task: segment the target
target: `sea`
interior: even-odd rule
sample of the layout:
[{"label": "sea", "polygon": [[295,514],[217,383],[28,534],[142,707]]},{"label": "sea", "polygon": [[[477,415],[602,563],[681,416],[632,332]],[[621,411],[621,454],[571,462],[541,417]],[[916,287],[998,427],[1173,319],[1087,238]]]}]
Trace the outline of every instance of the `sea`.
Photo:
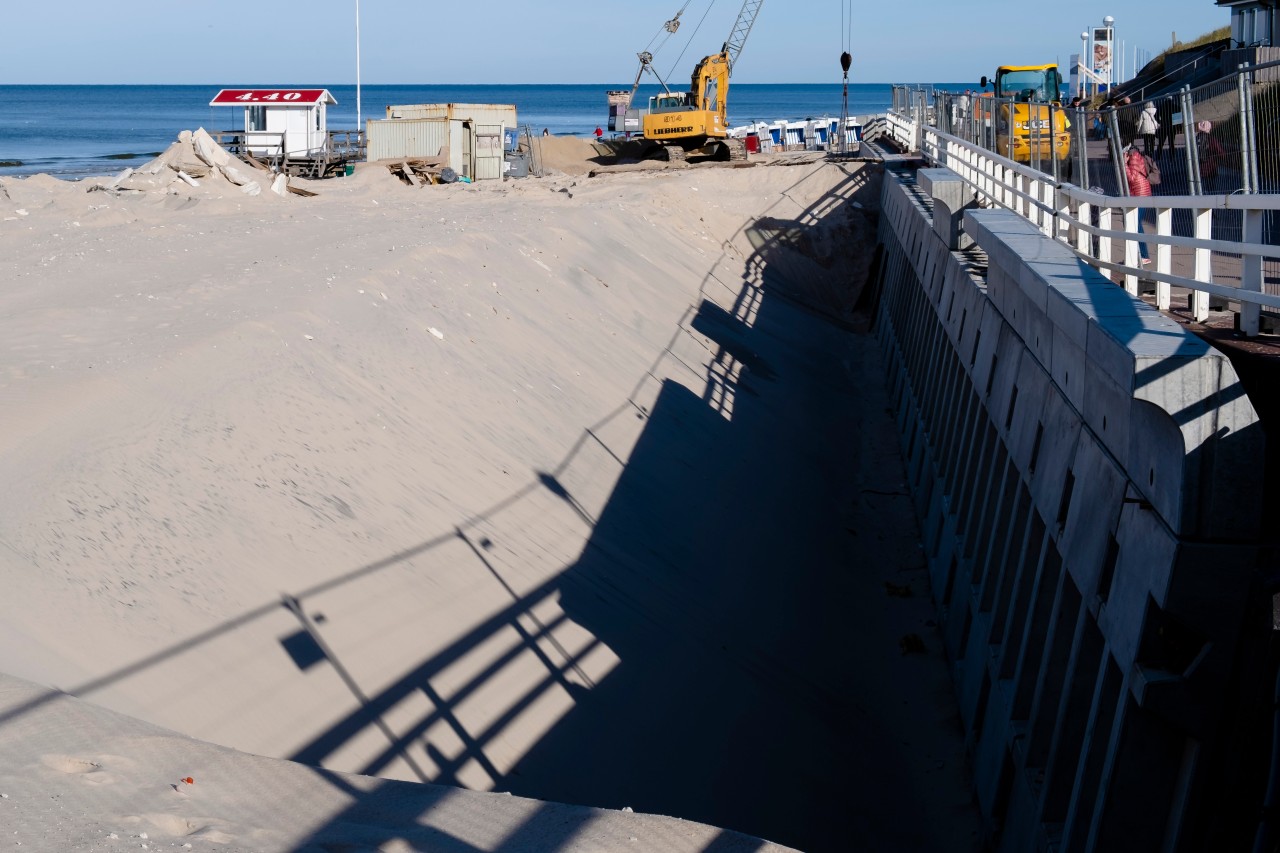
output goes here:
[{"label": "sea", "polygon": [[[0,87],[0,177],[44,173],[71,180],[90,175],[106,175],[146,162],[173,142],[181,131],[203,127],[209,131],[243,130],[243,113],[235,108],[209,106],[221,85],[9,85]],[[540,134],[590,136],[597,126],[607,129],[606,90],[628,88],[624,84],[520,85],[363,85],[360,90],[361,118],[384,118],[386,105],[430,103],[484,103],[516,105],[519,123]],[[731,127],[752,122],[840,116],[843,86],[836,84],[734,84],[730,93],[728,114]],[[890,84],[849,84],[849,115],[863,116],[887,112],[891,102]],[[357,129],[357,94],[355,85],[327,85],[338,102],[328,113],[329,130]],[[656,93],[656,87],[641,86],[636,101]],[[964,88],[966,84],[931,84],[947,89]]]}]

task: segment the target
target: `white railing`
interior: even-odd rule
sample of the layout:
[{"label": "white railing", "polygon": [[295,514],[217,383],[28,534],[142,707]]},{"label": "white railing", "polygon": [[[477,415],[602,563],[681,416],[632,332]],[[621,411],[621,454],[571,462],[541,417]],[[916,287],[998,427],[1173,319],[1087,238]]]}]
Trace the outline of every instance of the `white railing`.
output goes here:
[{"label": "white railing", "polygon": [[[1267,218],[1280,218],[1280,194],[1247,194],[1176,196],[1109,196],[1076,187],[930,126],[919,127],[913,117],[889,114],[887,122],[889,134],[903,150],[915,150],[918,137],[920,154],[930,165],[950,167],[974,190],[981,204],[1008,208],[1027,218],[1048,237],[1062,241],[1100,272],[1122,274],[1126,290],[1137,296],[1140,280],[1154,281],[1156,307],[1164,311],[1170,308],[1173,286],[1189,289],[1191,314],[1198,323],[1208,319],[1210,296],[1238,305],[1241,332],[1250,337],[1259,334],[1262,308],[1280,312],[1280,289],[1265,287],[1264,262],[1280,260],[1280,247],[1262,242]],[[1215,280],[1212,259],[1216,251],[1218,267],[1238,262],[1238,285]],[[1190,275],[1174,274],[1173,248],[1189,250]],[[1214,238],[1216,223],[1221,231],[1240,232],[1241,240]],[[1146,243],[1151,255],[1151,266],[1141,265],[1139,243]],[[1181,230],[1191,234],[1174,234],[1175,217]],[[1230,216],[1230,226],[1221,227]]]}]

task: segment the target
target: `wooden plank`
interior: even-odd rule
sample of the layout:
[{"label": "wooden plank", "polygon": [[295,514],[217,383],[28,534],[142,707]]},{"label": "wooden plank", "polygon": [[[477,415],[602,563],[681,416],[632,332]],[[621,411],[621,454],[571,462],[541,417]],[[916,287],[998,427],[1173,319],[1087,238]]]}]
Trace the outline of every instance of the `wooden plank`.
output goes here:
[{"label": "wooden plank", "polygon": [[402,168],[405,178],[409,181],[410,185],[416,187],[420,186],[417,178],[407,159],[402,164]]}]

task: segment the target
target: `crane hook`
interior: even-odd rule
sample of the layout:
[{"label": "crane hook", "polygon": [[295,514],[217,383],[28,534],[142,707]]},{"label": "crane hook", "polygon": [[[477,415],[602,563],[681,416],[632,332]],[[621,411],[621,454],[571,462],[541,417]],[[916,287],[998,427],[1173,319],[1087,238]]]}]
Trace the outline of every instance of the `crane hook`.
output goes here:
[{"label": "crane hook", "polygon": [[846,79],[851,66],[852,59],[851,54],[847,51],[841,53],[840,62]]}]

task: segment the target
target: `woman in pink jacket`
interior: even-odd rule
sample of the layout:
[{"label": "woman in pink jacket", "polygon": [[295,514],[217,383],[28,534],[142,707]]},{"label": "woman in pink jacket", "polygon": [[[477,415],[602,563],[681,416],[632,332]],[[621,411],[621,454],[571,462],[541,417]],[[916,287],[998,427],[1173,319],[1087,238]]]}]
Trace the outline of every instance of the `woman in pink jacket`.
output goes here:
[{"label": "woman in pink jacket", "polygon": [[[1125,162],[1125,168],[1130,196],[1152,196],[1152,189],[1148,178],[1149,170],[1146,157],[1135,146],[1131,145],[1126,149]],[[1150,262],[1146,243],[1139,240],[1139,246],[1142,266],[1146,266]],[[1141,209],[1139,216],[1139,233],[1144,231],[1143,223],[1152,213],[1147,209]]]}]

